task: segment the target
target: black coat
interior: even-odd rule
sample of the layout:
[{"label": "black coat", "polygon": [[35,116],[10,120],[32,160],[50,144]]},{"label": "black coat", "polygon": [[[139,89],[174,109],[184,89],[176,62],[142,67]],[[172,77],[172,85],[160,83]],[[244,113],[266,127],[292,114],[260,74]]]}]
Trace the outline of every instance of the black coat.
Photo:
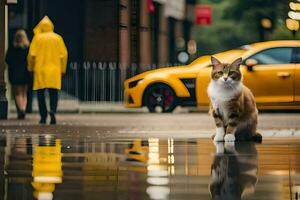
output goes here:
[{"label": "black coat", "polygon": [[24,48],[12,46],[8,48],[5,60],[8,65],[9,81],[10,81],[12,85],[21,85],[30,84],[31,80],[31,74],[27,69],[27,62],[28,48]]}]

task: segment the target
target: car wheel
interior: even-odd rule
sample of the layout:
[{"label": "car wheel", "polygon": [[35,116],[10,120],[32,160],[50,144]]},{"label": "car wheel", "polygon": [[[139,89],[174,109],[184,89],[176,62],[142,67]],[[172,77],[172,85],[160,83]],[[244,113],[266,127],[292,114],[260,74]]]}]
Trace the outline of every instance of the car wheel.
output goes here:
[{"label": "car wheel", "polygon": [[150,113],[151,112],[163,112],[168,113],[166,112],[171,112],[176,108],[177,104],[177,98],[175,93],[169,86],[162,84],[155,84],[146,90],[144,97],[144,105],[146,105]]}]

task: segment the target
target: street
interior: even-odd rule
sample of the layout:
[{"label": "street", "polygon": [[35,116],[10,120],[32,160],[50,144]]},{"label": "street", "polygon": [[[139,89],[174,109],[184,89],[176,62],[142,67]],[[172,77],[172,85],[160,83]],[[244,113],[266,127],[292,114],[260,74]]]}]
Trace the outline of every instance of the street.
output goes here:
[{"label": "street", "polygon": [[14,120],[0,121],[1,140],[1,159],[6,161],[1,166],[7,173],[6,177],[0,176],[2,195],[7,195],[8,199],[30,199],[34,196],[38,195],[40,199],[79,199],[202,199],[217,198],[219,194],[228,199],[239,199],[243,197],[253,199],[295,199],[299,192],[300,177],[299,173],[300,133],[300,113],[264,113],[259,115],[259,130],[263,137],[262,145],[249,142],[243,142],[232,145],[221,143],[215,146],[210,138],[215,129],[211,118],[205,113],[150,114],[146,113],[140,114],[135,113],[123,114],[112,113],[90,114],[58,114],[58,125],[38,125],[38,116],[34,114],[23,121]]}]

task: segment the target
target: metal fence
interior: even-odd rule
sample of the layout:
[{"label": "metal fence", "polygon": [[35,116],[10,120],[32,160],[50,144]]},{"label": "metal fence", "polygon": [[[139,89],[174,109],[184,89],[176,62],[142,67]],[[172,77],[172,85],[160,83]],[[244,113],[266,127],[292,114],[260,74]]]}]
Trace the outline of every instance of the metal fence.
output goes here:
[{"label": "metal fence", "polygon": [[[77,100],[81,102],[91,103],[108,102],[122,102],[124,97],[124,81],[128,78],[133,76],[141,72],[138,68],[136,64],[129,65],[131,67],[123,66],[119,63],[111,62],[85,62],[81,63],[75,62],[70,62],[66,75],[63,79],[62,88],[63,95],[60,97],[63,99],[70,99]],[[163,67],[172,66],[177,66],[175,65],[150,65],[147,67],[143,67],[143,71],[145,71]]]}]

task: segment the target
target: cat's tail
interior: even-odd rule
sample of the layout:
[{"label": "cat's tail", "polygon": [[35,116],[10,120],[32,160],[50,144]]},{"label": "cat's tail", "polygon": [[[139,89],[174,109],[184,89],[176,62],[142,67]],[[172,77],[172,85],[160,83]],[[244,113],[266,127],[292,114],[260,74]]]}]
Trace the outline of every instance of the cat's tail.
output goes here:
[{"label": "cat's tail", "polygon": [[259,143],[263,142],[262,141],[262,135],[261,134],[256,132],[256,133],[252,135],[252,141]]}]

